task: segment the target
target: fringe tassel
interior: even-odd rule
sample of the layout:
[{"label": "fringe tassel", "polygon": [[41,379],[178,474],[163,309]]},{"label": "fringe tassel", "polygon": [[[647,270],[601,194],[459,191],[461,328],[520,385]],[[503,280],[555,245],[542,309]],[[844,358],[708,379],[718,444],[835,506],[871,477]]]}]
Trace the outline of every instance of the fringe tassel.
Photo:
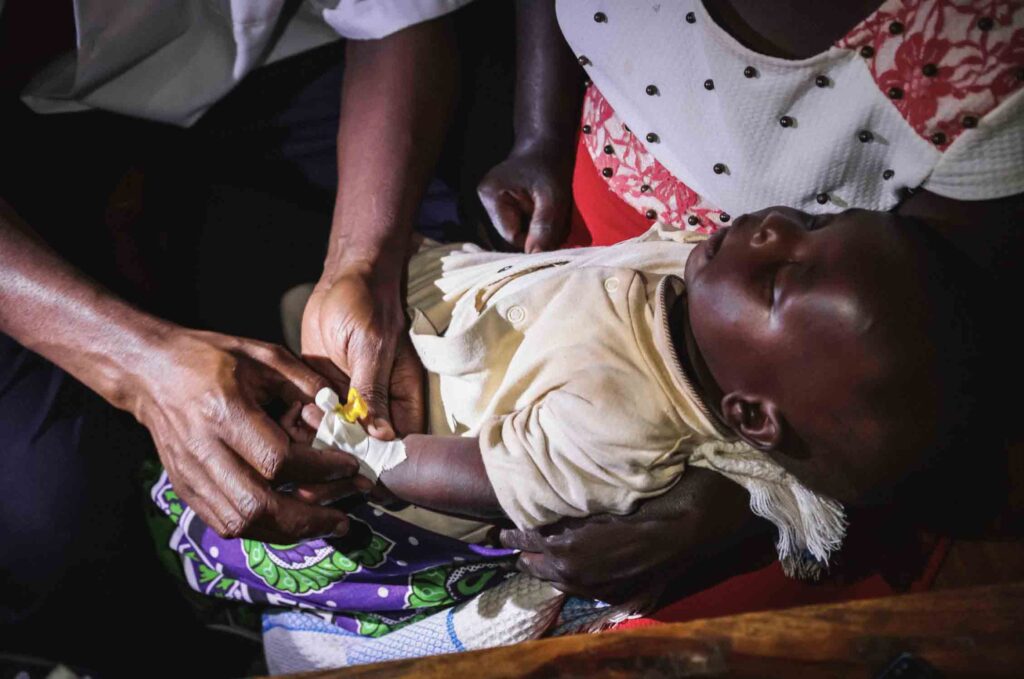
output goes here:
[{"label": "fringe tassel", "polygon": [[845,536],[847,523],[842,505],[834,500],[817,494],[806,488],[780,466],[742,441],[731,442],[711,441],[696,447],[691,458],[691,464],[715,470],[746,488],[750,495],[750,507],[755,514],[773,523],[779,532],[775,548],[786,575],[810,580],[819,577],[823,568],[827,567],[830,555],[840,547]]}]

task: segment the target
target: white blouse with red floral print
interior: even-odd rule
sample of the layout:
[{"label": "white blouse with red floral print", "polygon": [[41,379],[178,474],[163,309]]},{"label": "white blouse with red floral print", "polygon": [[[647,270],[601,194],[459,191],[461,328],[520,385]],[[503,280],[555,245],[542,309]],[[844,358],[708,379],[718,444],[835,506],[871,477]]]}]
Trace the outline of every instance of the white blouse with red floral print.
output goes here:
[{"label": "white blouse with red floral print", "polygon": [[789,60],[752,52],[714,23],[699,0],[616,3],[599,0],[557,0],[560,27],[594,83],[585,96],[581,123],[586,148],[612,191],[643,213],[653,210],[659,220],[681,228],[710,231],[739,214],[780,203],[817,213],[849,208],[892,209],[909,189],[921,187],[956,200],[987,200],[1024,192],[1024,0],[888,0],[827,51],[807,59]]}]

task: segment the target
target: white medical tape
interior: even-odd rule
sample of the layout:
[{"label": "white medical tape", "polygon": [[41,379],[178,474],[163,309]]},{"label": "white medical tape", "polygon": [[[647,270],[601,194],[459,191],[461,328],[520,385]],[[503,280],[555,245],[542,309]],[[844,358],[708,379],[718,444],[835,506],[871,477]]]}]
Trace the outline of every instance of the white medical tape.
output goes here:
[{"label": "white medical tape", "polygon": [[319,449],[337,449],[350,453],[358,459],[360,464],[359,474],[376,483],[382,472],[393,468],[406,459],[406,451],[404,443],[399,439],[383,441],[370,437],[359,423],[349,423],[336,411],[340,401],[338,395],[330,388],[323,388],[316,394],[316,403],[325,413],[317,432],[313,447]]}]

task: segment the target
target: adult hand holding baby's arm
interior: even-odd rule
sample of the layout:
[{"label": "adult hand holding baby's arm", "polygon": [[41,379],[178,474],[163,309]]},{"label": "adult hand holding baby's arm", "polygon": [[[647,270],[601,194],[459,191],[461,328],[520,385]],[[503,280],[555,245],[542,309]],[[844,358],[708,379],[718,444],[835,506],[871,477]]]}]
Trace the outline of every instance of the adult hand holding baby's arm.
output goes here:
[{"label": "adult hand holding baby's arm", "polygon": [[603,514],[581,519],[566,519],[534,531],[505,530],[500,534],[503,546],[522,550],[519,568],[572,594],[614,603],[630,603],[637,611],[648,612],[661,603],[709,586],[741,572],[755,569],[775,558],[770,540],[761,535],[767,524],[751,515],[746,490],[717,473],[689,467],[675,486],[665,494],[642,503],[633,514],[622,516]]},{"label": "adult hand holding baby's arm", "polygon": [[400,298],[400,284],[404,257],[395,267],[382,266],[372,270],[347,269],[323,278],[317,284],[306,306],[302,322],[302,355],[311,365],[332,379],[336,387],[352,385],[363,396],[368,406],[367,429],[372,436],[389,440],[397,435],[423,431],[425,417],[423,369],[405,333],[406,322]]},{"label": "adult hand holding baby's arm", "polygon": [[347,531],[347,517],[339,511],[305,503],[275,491],[274,486],[291,481],[325,481],[346,485],[358,463],[350,457],[313,450],[310,446],[291,443],[285,431],[270,419],[261,406],[277,398],[289,401],[311,398],[326,381],[282,347],[226,335],[189,330],[143,312],[122,301],[59,257],[0,199],[0,330],[62,368],[116,407],[129,411],[148,429],[175,489],[200,517],[222,535],[288,542],[307,537]]}]

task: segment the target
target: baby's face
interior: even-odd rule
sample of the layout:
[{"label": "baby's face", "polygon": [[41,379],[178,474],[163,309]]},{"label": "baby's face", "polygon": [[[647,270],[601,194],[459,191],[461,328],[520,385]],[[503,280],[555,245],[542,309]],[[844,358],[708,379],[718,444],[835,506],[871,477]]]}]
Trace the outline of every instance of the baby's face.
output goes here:
[{"label": "baby's face", "polygon": [[877,396],[895,366],[888,344],[906,296],[909,249],[896,232],[895,216],[861,209],[817,217],[781,206],[745,215],[694,250],[686,265],[689,343],[696,345],[695,370],[726,423],[750,442],[767,452],[808,486],[844,501],[860,497],[882,479],[898,472],[899,456],[864,452],[883,450],[891,432],[880,420]]}]

